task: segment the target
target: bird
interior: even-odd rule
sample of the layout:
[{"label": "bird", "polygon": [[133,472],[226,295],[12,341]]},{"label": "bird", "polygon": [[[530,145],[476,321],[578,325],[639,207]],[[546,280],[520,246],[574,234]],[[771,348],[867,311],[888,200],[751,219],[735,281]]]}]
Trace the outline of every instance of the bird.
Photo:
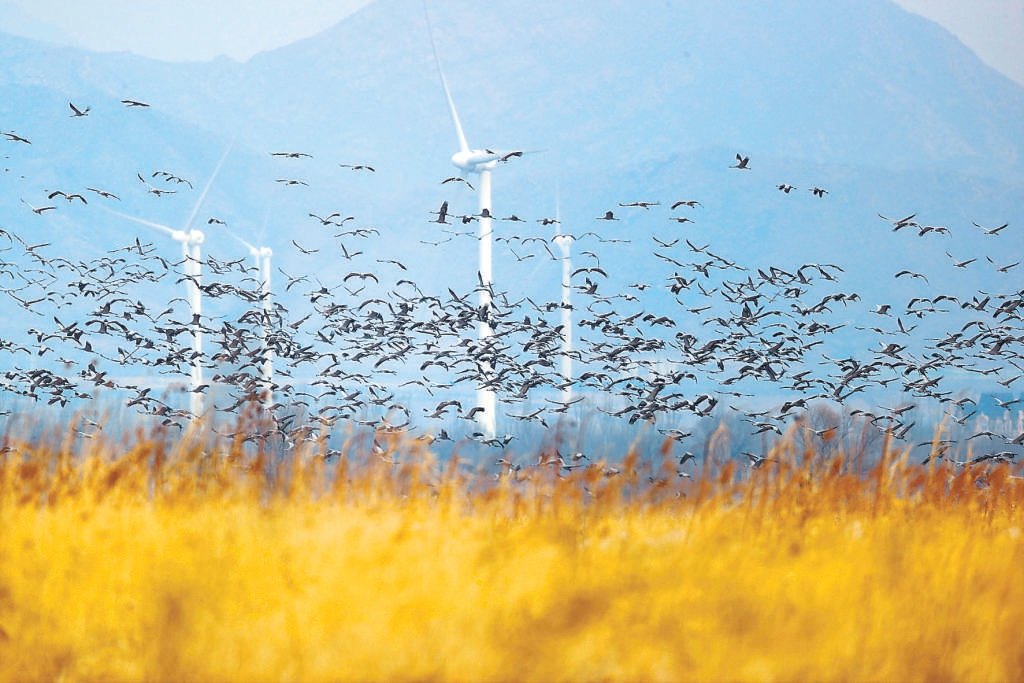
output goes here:
[{"label": "bird", "polygon": [[35,207],[30,204],[22,198],[21,201],[23,203],[31,209],[35,214],[40,215],[44,212],[48,210],[54,210],[57,208],[54,206],[47,206]]},{"label": "bird", "polygon": [[143,108],[149,107],[151,106],[147,103],[136,100],[130,99],[122,99],[121,103],[126,105],[127,107],[132,108],[142,107]]},{"label": "bird", "polygon": [[190,189],[194,189],[192,183],[186,179],[163,170],[157,170],[152,173],[150,177],[162,177],[167,182],[174,182],[178,184],[186,184]]},{"label": "bird", "polygon": [[278,157],[298,159],[299,158],[312,158],[312,155],[302,152],[271,152],[269,155]]},{"label": "bird", "polygon": [[973,225],[983,230],[985,235],[996,235],[1001,231],[1009,226],[1009,223],[1005,223],[997,227],[989,229],[984,227],[973,221],[972,222]]},{"label": "bird", "polygon": [[375,172],[375,168],[367,165],[359,164],[345,164],[343,163],[338,165],[343,168],[348,168],[354,171],[365,170],[371,172]]},{"label": "bird", "polygon": [[633,201],[635,202],[623,203],[619,203],[619,207],[637,207],[646,209],[650,209],[652,206],[656,206],[660,205],[660,202],[640,201]]},{"label": "bird", "polygon": [[813,187],[808,190],[817,197],[822,197],[826,194],[828,194],[828,190],[818,187]]},{"label": "bird", "polygon": [[612,221],[621,220],[614,216],[614,212],[608,209],[604,215],[596,218],[596,220],[605,220]]},{"label": "bird", "polygon": [[690,208],[693,208],[697,206],[703,206],[700,201],[694,200],[681,200],[673,203],[669,208],[674,211],[681,206],[686,206]]},{"label": "bird", "polygon": [[302,246],[293,239],[291,243],[304,254],[311,254],[318,253],[320,249],[308,249]]},{"label": "bird", "polygon": [[71,117],[84,117],[88,115],[91,109],[88,105],[84,110],[77,107],[73,103],[69,102],[69,106],[73,113],[68,116]]},{"label": "bird", "polygon": [[452,182],[461,182],[465,184],[471,190],[475,189],[471,183],[466,179],[459,176],[452,176],[443,180],[440,184],[446,184]]},{"label": "bird", "polygon": [[18,135],[12,131],[10,132],[3,132],[3,135],[8,138],[9,141],[16,142],[20,142],[26,144],[32,144],[29,140],[23,137]]},{"label": "bird", "polygon": [[947,250],[945,253],[953,262],[954,267],[960,268],[964,268],[971,263],[977,260],[977,258],[973,258],[965,260],[959,261],[949,253]]},{"label": "bird", "polygon": [[147,192],[156,195],[157,197],[170,194],[175,194],[177,190],[169,190],[157,188],[149,183],[140,173],[137,173],[137,179],[147,187]]},{"label": "bird", "polygon": [[929,282],[926,276],[922,274],[913,272],[905,269],[897,273],[894,277],[898,278],[904,275],[908,275],[913,278],[917,278],[922,279],[927,283]]},{"label": "bird", "polygon": [[888,218],[879,213],[877,215],[884,220],[890,222],[893,226],[893,232],[896,232],[905,227],[911,226],[912,227],[918,227],[917,223],[912,221],[916,217],[916,213],[912,214],[901,219],[894,219]]},{"label": "bird", "polygon": [[749,467],[752,469],[758,469],[768,462],[777,462],[776,459],[763,456],[749,452],[743,450],[742,455],[747,456],[750,461]]},{"label": "bird", "polygon": [[780,184],[775,187],[781,191],[788,194],[793,190],[798,188],[789,184]]},{"label": "bird", "polygon": [[84,196],[80,194],[76,193],[68,194],[61,190],[57,190],[50,193],[47,198],[52,200],[55,196],[60,196],[66,199],[69,203],[73,200],[76,199],[80,200],[84,205],[88,203]]},{"label": "bird", "polygon": [[120,198],[116,195],[110,192],[100,189],[92,187],[86,187],[85,190],[93,192],[104,198],[113,199],[120,201]]},{"label": "bird", "polygon": [[1021,261],[1017,261],[1006,265],[1001,266],[991,259],[990,257],[986,256],[986,260],[994,266],[996,267],[996,270],[1002,273],[1007,273],[1011,269],[1015,267],[1021,263]]},{"label": "bird", "polygon": [[283,178],[281,179],[277,179],[276,182],[284,184],[284,185],[293,186],[297,185],[308,186],[308,183],[302,180],[290,179]]},{"label": "bird", "polygon": [[434,212],[437,216],[437,218],[430,222],[435,222],[441,224],[450,224],[447,220],[448,210],[449,205],[447,201],[443,201],[443,202],[438,211]]},{"label": "bird", "polygon": [[733,168],[744,170],[751,170],[749,166],[749,156],[741,156],[738,152],[736,155],[737,164],[729,166]]}]

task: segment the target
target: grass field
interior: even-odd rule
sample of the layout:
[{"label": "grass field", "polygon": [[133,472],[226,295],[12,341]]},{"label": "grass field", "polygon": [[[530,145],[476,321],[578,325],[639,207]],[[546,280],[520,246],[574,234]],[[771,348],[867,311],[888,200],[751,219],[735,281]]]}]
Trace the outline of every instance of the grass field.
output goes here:
[{"label": "grass field", "polygon": [[27,440],[6,434],[0,464],[0,681],[631,681],[1024,680],[1024,541],[1020,508],[1024,495],[1016,466],[955,467],[937,459],[924,467],[891,448],[875,463],[809,451],[799,439],[782,440],[759,469],[731,463],[700,463],[691,478],[677,476],[678,463],[666,445],[663,462],[624,453],[620,461],[566,470],[554,463],[512,471],[436,462],[423,442],[382,436],[383,452],[360,453],[350,448],[325,463],[313,441],[282,458],[250,443],[219,438],[200,427],[188,434],[140,431],[125,437],[80,439],[69,428],[37,428]]}]

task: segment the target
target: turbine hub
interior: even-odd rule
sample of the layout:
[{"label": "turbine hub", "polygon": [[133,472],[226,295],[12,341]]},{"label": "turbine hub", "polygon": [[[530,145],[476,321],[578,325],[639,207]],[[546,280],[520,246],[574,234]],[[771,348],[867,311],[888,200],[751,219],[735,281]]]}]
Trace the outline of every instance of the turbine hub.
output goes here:
[{"label": "turbine hub", "polygon": [[500,156],[496,153],[485,150],[468,150],[458,152],[453,155],[451,159],[453,164],[464,171],[472,173],[479,173],[486,170],[491,170],[496,166]]}]

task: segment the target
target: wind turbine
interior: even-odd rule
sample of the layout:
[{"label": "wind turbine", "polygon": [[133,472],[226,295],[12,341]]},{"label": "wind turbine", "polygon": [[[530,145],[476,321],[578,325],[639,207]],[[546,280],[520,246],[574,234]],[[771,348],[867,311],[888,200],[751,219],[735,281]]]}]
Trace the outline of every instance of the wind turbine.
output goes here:
[{"label": "wind turbine", "polygon": [[573,375],[572,353],[573,343],[571,292],[571,274],[572,270],[571,255],[571,246],[574,240],[571,234],[562,235],[560,227],[560,208],[557,193],[556,196],[556,233],[553,240],[560,250],[562,266],[561,314],[562,338],[561,372],[564,382],[564,387],[562,391],[562,402],[568,404],[572,398],[572,388],[571,384]]},{"label": "wind turbine", "polygon": [[177,230],[161,224],[131,216],[109,209],[104,209],[121,217],[164,233],[181,244],[182,250],[187,299],[190,308],[193,348],[190,375],[190,409],[193,419],[200,416],[203,411],[203,397],[202,326],[201,253],[200,246],[205,238],[203,231],[190,227],[211,186],[231,150],[230,145],[221,158],[182,229]]},{"label": "wind turbine", "polygon": [[[433,53],[458,138],[459,150],[451,158],[452,163],[464,174],[478,174],[477,188],[479,203],[479,231],[478,235],[479,251],[479,312],[478,337],[484,346],[493,335],[493,331],[489,323],[492,306],[493,276],[492,269],[492,228],[493,210],[491,198],[491,172],[499,162],[523,154],[517,151],[504,155],[488,149],[471,149],[468,145],[439,59],[428,15],[427,20]],[[486,381],[492,374],[493,368],[487,362],[483,366],[484,381],[477,389],[477,421],[487,438],[494,438],[496,434],[496,394]],[[424,8],[426,14],[426,2]]]},{"label": "wind turbine", "polygon": [[237,235],[225,226],[226,232],[248,249],[255,262],[260,277],[261,287],[261,302],[263,314],[261,327],[263,347],[263,361],[261,367],[261,376],[263,383],[263,394],[262,399],[265,410],[269,411],[273,405],[273,352],[269,344],[269,330],[272,306],[271,301],[272,296],[271,281],[271,259],[273,252],[269,247],[256,247]]}]

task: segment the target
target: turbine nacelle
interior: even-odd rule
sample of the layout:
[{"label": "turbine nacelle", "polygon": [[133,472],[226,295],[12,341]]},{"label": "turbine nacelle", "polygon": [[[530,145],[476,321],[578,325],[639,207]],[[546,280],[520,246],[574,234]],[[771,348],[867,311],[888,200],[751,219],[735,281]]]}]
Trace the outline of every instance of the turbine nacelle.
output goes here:
[{"label": "turbine nacelle", "polygon": [[197,246],[203,243],[205,238],[204,232],[194,229],[186,230],[170,230],[170,236],[176,241],[188,246]]},{"label": "turbine nacelle", "polygon": [[479,173],[494,169],[501,158],[499,154],[486,150],[466,150],[455,153],[451,158],[453,165],[465,172],[470,173]]}]

